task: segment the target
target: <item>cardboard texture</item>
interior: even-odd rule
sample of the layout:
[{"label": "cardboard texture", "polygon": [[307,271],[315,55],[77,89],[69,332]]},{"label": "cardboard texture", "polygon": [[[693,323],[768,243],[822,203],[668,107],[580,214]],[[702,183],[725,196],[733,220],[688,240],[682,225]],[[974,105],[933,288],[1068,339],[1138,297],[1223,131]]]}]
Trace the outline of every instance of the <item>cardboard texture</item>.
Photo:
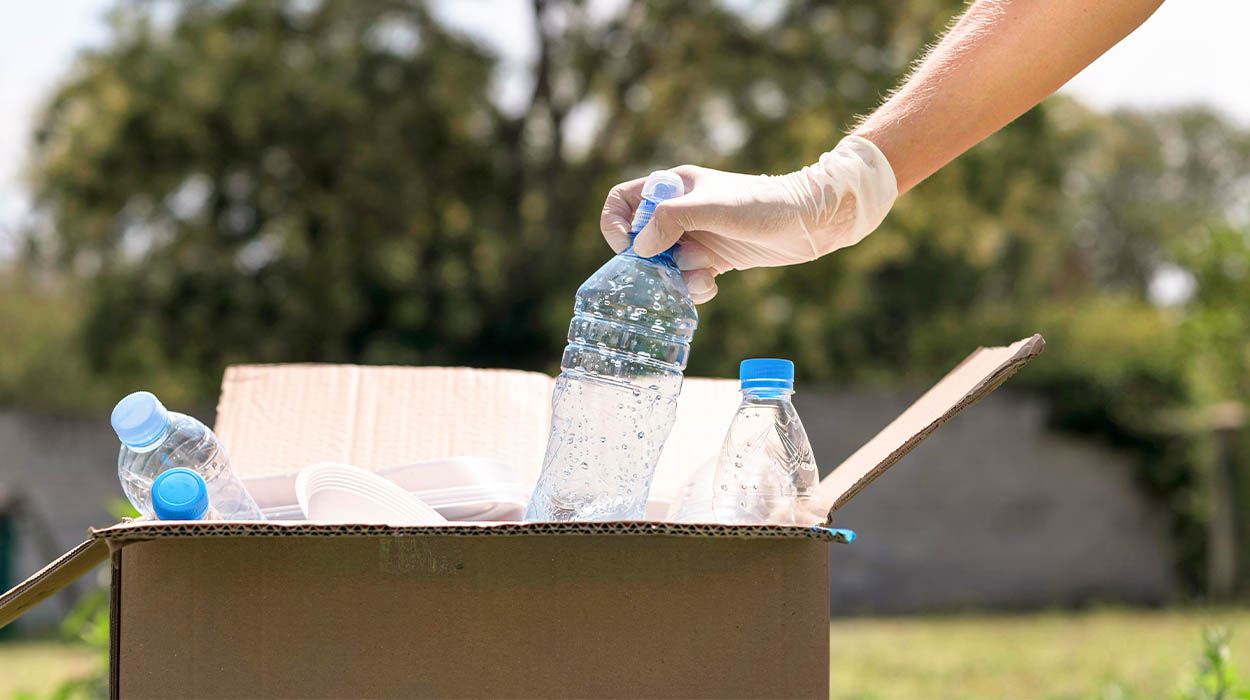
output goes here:
[{"label": "cardboard texture", "polygon": [[130,544],[122,549],[119,623],[122,642],[116,665],[119,697],[160,697],[615,698],[811,698],[828,696],[828,544],[814,539],[769,540],[610,536],[473,538],[376,536],[334,538],[157,540]]},{"label": "cardboard texture", "polygon": [[[431,528],[303,523],[124,523],[103,530],[0,598],[1,626],[106,558],[113,549],[111,692],[114,697],[828,697],[828,542],[841,540],[837,532],[816,526],[943,423],[999,385],[1044,348],[1040,335],[1006,347],[979,349],[823,480],[805,525],[761,527],[662,523],[453,524]],[[224,379],[216,429],[241,477],[288,473],[316,461],[342,461],[371,469],[460,454],[509,463],[525,484],[536,479],[545,446],[552,377],[529,372],[432,368],[277,365],[232,367]],[[670,498],[716,450],[739,400],[735,381],[688,379],[652,492]]]},{"label": "cardboard texture", "polygon": [[552,379],[541,373],[501,370],[292,364],[234,366],[225,371],[214,431],[229,450],[232,467],[240,478],[292,472],[317,461],[345,462],[371,471],[390,466],[450,456],[480,456],[512,465],[528,465],[545,451]]},{"label": "cardboard texture", "polygon": [[843,462],[822,481],[818,490],[816,508],[829,516],[888,468],[896,463],[935,430],[960,411],[977,402],[1020,369],[1028,361],[1042,352],[1045,342],[1039,334],[1005,347],[979,348],[908,408],[896,419]]},{"label": "cardboard texture", "polygon": [[[373,471],[402,464],[453,456],[476,456],[511,465],[520,484],[534,484],[545,453],[554,378],[542,373],[504,370],[292,364],[235,366],[226,370],[214,431],[228,448],[233,469],[242,478],[294,472],[316,461],[339,461]],[[691,469],[716,454],[741,397],[737,380],[688,378],[684,383],[676,420],[653,479],[652,496],[670,499],[680,491]]]},{"label": "cardboard texture", "polygon": [[0,596],[0,627],[3,627],[94,568],[108,558],[108,547],[105,541],[93,538],[79,544],[12,589]]},{"label": "cardboard texture", "polygon": [[792,539],[801,538],[847,543],[846,531],[820,527],[799,527],[783,525],[726,525],[635,521],[534,523],[499,523],[473,522],[431,526],[422,525],[405,527],[376,524],[319,523],[304,521],[243,522],[198,521],[189,522],[135,521],[93,531],[93,538],[106,540],[113,545],[164,538],[251,537],[333,537],[377,535],[416,536],[497,537],[547,535],[573,536],[596,535],[654,535],[708,538],[762,539],[775,538]]}]

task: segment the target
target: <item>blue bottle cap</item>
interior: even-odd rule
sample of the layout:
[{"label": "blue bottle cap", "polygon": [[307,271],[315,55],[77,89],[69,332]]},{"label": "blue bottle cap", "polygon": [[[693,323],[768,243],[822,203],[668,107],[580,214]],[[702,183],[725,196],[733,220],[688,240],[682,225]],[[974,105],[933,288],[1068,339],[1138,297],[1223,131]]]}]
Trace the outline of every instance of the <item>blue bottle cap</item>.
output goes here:
[{"label": "blue bottle cap", "polygon": [[742,360],[740,367],[740,380],[742,389],[763,388],[793,389],[794,383],[794,362],[784,359],[762,358]]},{"label": "blue bottle cap", "polygon": [[684,182],[679,175],[671,171],[659,170],[651,173],[644,182],[641,200],[632,220],[630,231],[631,235],[637,235],[651,219],[656,207],[661,202],[677,197],[682,196],[685,192]]},{"label": "blue bottle cap", "polygon": [[658,170],[651,173],[644,182],[642,197],[653,202],[659,202],[681,196],[685,193],[685,185],[681,177],[672,171],[664,170]]},{"label": "blue bottle cap", "polygon": [[208,510],[209,498],[205,481],[198,473],[186,468],[172,468],[160,474],[154,481],[152,487],[152,505],[155,515],[162,520],[200,520]]},{"label": "blue bottle cap", "polygon": [[168,411],[154,395],[145,391],[139,391],[126,396],[114,408],[111,415],[111,424],[122,443],[131,447],[141,447],[151,444],[164,432],[169,422]]}]

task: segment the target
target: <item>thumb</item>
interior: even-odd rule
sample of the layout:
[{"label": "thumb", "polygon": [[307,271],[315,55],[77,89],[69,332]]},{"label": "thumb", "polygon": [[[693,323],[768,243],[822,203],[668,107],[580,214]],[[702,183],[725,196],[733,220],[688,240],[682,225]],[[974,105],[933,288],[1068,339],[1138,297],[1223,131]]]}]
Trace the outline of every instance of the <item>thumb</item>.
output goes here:
[{"label": "thumb", "polygon": [[634,252],[643,257],[651,257],[666,251],[676,243],[686,231],[699,229],[697,219],[701,208],[693,201],[684,201],[683,196],[658,203],[649,223],[639,232],[634,241]]}]

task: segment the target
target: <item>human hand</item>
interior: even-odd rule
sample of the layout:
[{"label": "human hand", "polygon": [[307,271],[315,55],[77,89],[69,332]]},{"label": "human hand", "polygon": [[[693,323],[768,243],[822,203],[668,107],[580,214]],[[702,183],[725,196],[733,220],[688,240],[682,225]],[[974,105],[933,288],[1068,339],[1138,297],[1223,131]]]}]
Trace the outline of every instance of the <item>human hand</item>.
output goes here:
[{"label": "human hand", "polygon": [[708,302],[717,292],[715,277],[730,270],[803,263],[858,242],[881,223],[898,193],[890,163],[871,142],[855,136],[848,137],[813,165],[783,176],[737,174],[689,165],[672,168],[686,183],[686,195],[661,202],[643,230],[631,242],[630,221],[641,197],[644,177],[615,186],[608,195],[601,217],[601,232],[616,252],[624,251],[633,242],[635,253],[651,258],[678,243],[674,256],[696,303]]}]

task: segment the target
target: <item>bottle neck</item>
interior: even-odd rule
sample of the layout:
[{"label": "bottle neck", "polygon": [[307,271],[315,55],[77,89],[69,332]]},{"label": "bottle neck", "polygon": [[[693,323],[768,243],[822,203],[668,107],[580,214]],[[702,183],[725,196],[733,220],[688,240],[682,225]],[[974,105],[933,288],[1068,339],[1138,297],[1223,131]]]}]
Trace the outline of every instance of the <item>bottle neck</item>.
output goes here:
[{"label": "bottle neck", "polygon": [[645,258],[634,253],[632,241],[650,221],[658,204],[662,201],[644,197],[636,210],[630,227],[631,245],[622,253],[661,264],[677,269],[673,254],[677,248],[675,244],[667,250],[655,256]]},{"label": "bottle neck", "polygon": [[169,436],[172,429],[172,418],[167,420],[163,429],[159,435],[151,441],[142,445],[138,446],[131,445],[123,442],[123,445],[132,452],[139,453],[144,453],[152,451],[158,448]]},{"label": "bottle neck", "polygon": [[750,388],[745,388],[741,390],[744,402],[764,402],[789,401],[794,392],[792,388],[789,389],[776,387],[754,387]]},{"label": "bottle neck", "polygon": [[669,267],[675,270],[678,270],[673,254],[677,246],[674,246],[668,250],[651,257],[644,257],[639,255],[635,252],[632,244],[624,251],[620,254],[626,255]]}]

